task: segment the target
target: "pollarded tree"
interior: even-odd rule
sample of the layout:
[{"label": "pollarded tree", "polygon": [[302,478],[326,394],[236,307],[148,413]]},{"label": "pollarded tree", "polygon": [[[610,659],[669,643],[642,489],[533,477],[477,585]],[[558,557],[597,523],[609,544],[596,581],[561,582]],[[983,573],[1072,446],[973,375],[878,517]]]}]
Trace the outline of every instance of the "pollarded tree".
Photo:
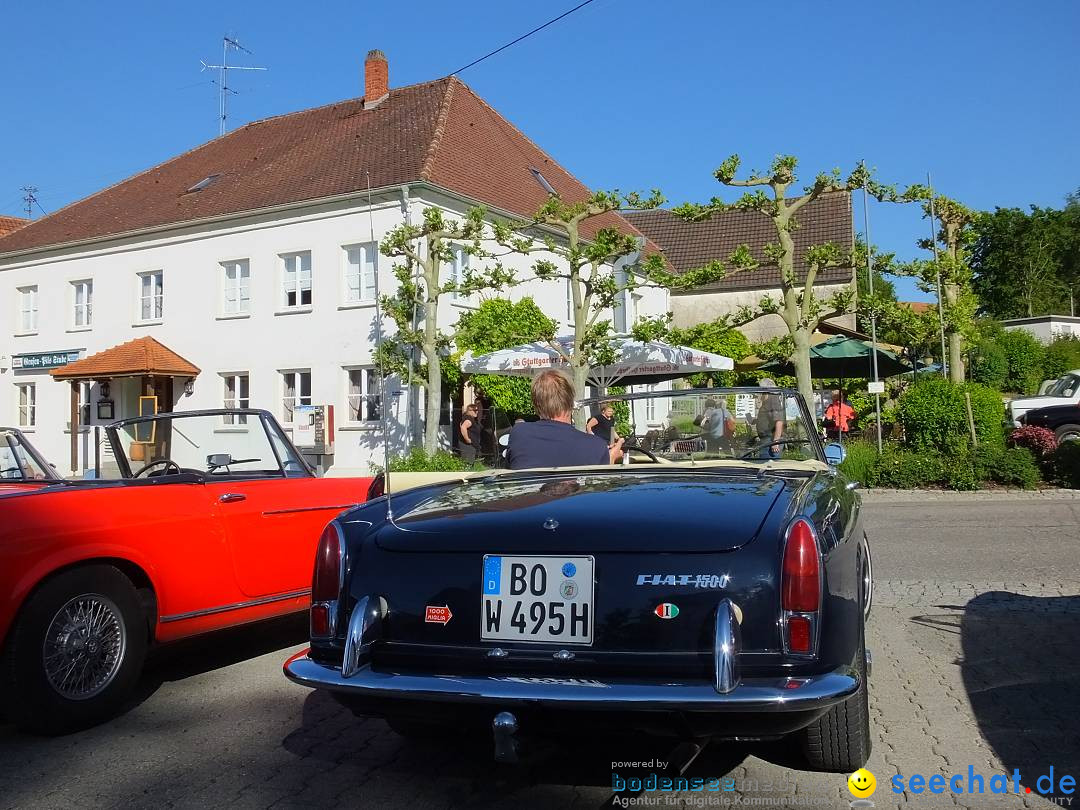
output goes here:
[{"label": "pollarded tree", "polygon": [[[450,338],[439,329],[439,303],[442,296],[451,293],[467,295],[486,290],[502,290],[517,283],[513,272],[504,267],[484,245],[503,224],[489,225],[485,209],[471,208],[460,221],[438,208],[430,207],[424,210],[422,224],[406,223],[389,232],[381,242],[380,252],[384,255],[405,260],[393,267],[398,289],[392,294],[383,296],[381,302],[385,312],[395,323],[397,331],[376,348],[376,356],[383,370],[406,375],[413,371],[426,387],[424,450],[429,455],[437,450],[442,386],[442,355],[449,352]],[[471,258],[460,277],[443,271],[454,262],[457,249]],[[485,263],[483,267],[473,267],[472,258]]]},{"label": "pollarded tree", "polygon": [[[826,194],[850,191],[865,187],[878,199],[895,199],[895,189],[875,182],[862,162],[845,178],[836,170],[818,175],[799,197],[788,197],[789,188],[797,181],[795,156],[777,156],[767,173],[753,172],[745,179],[736,178],[741,162],[737,154],[723,162],[713,175],[724,186],[750,189],[732,203],[715,197],[705,205],[687,203],[675,209],[677,215],[691,221],[703,221],[717,213],[732,210],[759,211],[771,220],[778,241],[765,246],[765,257],[779,269],[780,298],[764,296],[755,307],[742,307],[729,321],[733,326],[742,325],[765,315],[776,314],[784,321],[794,347],[791,360],[795,367],[798,389],[808,403],[813,401],[809,350],[811,334],[822,321],[852,311],[855,289],[847,289],[834,293],[826,301],[818,297],[813,283],[828,268],[852,265],[853,257],[838,244],[830,242],[809,247],[803,257],[807,272],[801,277],[795,269],[796,255],[793,233],[799,226],[798,213],[810,203]],[[748,247],[743,244],[725,261],[718,259],[703,269],[706,273],[721,276],[758,267]]]},{"label": "pollarded tree", "polygon": [[[647,199],[635,194],[598,191],[585,200],[570,203],[553,193],[530,221],[513,226],[505,222],[497,228],[497,241],[511,250],[523,254],[546,254],[532,265],[535,278],[545,281],[564,280],[569,287],[572,340],[569,350],[553,341],[552,345],[562,356],[571,374],[578,399],[583,398],[590,366],[612,362],[610,343],[612,324],[608,316],[624,294],[643,286],[685,288],[707,283],[720,277],[711,267],[679,276],[670,272],[663,258],[655,252],[645,256],[638,235],[617,228],[618,220],[610,215],[622,210],[655,208],[665,201],[657,190]],[[585,415],[580,412],[575,415],[580,428],[584,426]]]},{"label": "pollarded tree", "polygon": [[[949,380],[961,384],[965,379],[963,358],[965,337],[973,331],[977,301],[972,289],[973,273],[970,261],[971,248],[976,237],[972,226],[976,214],[959,202],[935,193],[933,197],[933,213],[939,226],[933,239],[919,240],[919,246],[928,250],[934,249],[936,243],[939,248],[935,259],[913,261],[899,266],[898,273],[915,277],[920,287],[926,291],[935,290],[940,276],[940,304],[947,343]],[[925,186],[912,185],[899,198],[906,201],[922,201],[925,218],[931,216],[931,190]]]}]

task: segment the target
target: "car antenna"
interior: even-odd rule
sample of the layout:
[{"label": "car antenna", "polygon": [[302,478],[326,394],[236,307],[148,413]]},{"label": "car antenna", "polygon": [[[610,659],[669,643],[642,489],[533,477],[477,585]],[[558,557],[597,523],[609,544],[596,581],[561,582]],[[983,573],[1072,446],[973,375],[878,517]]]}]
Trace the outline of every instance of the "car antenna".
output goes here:
[{"label": "car antenna", "polygon": [[[377,355],[377,371],[379,383],[379,403],[380,428],[383,442],[383,462],[384,492],[386,496],[386,510],[387,520],[393,523],[393,515],[391,499],[390,472],[389,435],[386,422],[386,415],[388,408],[383,361],[383,355],[380,351]],[[383,343],[382,330],[382,312],[378,264],[376,260],[374,286],[376,347],[381,347]],[[365,168],[369,225],[369,242],[376,245],[374,231],[370,176],[369,172]]]}]

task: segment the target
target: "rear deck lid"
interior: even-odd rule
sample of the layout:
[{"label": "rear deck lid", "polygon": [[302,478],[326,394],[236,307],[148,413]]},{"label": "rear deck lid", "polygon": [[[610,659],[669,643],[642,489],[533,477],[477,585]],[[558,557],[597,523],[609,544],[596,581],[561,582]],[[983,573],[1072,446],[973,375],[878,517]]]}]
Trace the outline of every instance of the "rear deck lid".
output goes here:
[{"label": "rear deck lid", "polygon": [[497,547],[502,553],[639,552],[712,552],[734,550],[751,541],[787,485],[782,479],[737,472],[685,472],[643,473],[616,471],[573,475],[552,474],[491,477],[437,488],[402,511],[376,535],[379,546],[390,551],[487,552]]}]

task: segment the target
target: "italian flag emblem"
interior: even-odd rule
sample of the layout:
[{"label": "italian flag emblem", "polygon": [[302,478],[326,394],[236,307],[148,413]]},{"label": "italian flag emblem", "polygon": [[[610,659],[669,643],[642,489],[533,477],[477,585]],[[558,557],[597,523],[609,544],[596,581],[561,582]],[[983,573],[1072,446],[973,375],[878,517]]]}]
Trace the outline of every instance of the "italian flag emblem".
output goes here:
[{"label": "italian flag emblem", "polygon": [[665,602],[658,605],[654,610],[655,615],[662,619],[673,619],[679,615],[679,609],[675,604]]}]

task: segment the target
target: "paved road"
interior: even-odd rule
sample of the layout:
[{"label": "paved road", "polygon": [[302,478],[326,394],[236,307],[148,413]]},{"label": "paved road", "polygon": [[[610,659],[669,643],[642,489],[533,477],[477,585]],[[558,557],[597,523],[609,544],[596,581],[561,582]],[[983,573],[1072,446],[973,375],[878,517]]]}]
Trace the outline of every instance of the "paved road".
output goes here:
[{"label": "paved road", "polygon": [[[1080,775],[1080,501],[1028,501],[916,504],[890,500],[867,504],[879,585],[868,640],[875,654],[871,712],[877,740],[869,766],[880,784],[873,800],[876,807],[1050,807],[1048,799],[1022,792],[1053,764],[1056,775]],[[137,705],[111,724],[56,740],[29,737],[0,725],[0,807],[305,807],[424,808],[594,808],[611,799],[612,761],[667,758],[671,746],[651,740],[588,738],[587,729],[567,728],[565,747],[538,764],[508,770],[492,766],[485,743],[453,738],[425,745],[407,744],[380,721],[353,719],[325,697],[288,684],[280,674],[280,662],[303,642],[303,622],[289,621],[170,649],[150,665]],[[733,778],[735,790],[711,794],[669,794],[652,806],[849,806],[843,777],[804,772],[787,745],[711,746],[692,766],[690,775]],[[888,780],[896,775],[968,774],[969,766],[986,777],[1018,768],[1024,777],[1020,795],[893,795]]]}]

